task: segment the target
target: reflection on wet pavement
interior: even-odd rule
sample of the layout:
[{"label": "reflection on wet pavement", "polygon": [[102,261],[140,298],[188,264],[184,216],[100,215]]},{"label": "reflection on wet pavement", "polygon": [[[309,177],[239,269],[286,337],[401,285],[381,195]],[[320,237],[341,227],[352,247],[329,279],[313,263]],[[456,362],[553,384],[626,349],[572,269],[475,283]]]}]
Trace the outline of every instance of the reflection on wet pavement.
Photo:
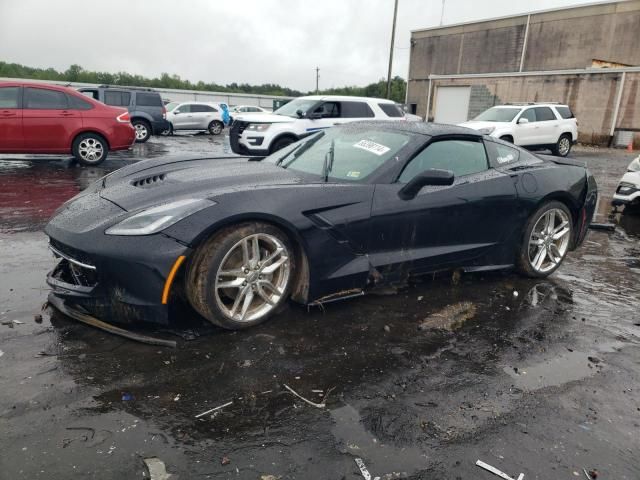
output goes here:
[{"label": "reflection on wet pavement", "polygon": [[[636,454],[640,446],[637,391],[640,380],[640,329],[639,286],[640,217],[610,212],[608,201],[628,161],[618,153],[605,160],[588,152],[583,154],[602,191],[598,219],[620,222],[615,233],[592,231],[583,248],[571,254],[561,269],[546,281],[527,279],[508,273],[465,275],[456,283],[447,274],[417,281],[395,295],[362,297],[326,306],[323,311],[293,305],[271,322],[246,331],[228,332],[183,317],[176,323],[178,346],[175,350],[136,344],[39,310],[47,295],[44,279],[53,262],[41,231],[49,215],[58,205],[104,174],[138,158],[194,153],[227,154],[223,140],[204,135],[154,139],[131,153],[111,156],[101,168],[83,169],[64,159],[0,159],[0,323],[15,319],[24,323],[0,327],[0,450],[0,478],[146,478],[141,458],[157,457],[179,478],[207,478],[362,479],[353,458],[362,458],[372,474],[384,478],[441,479],[480,478],[474,463],[478,458],[533,479],[571,478],[584,467],[598,467],[604,478],[637,479],[640,467]],[[331,388],[325,409],[309,406],[284,389],[285,383],[310,401],[319,402]],[[229,402],[234,403],[198,419],[198,414]]]}]

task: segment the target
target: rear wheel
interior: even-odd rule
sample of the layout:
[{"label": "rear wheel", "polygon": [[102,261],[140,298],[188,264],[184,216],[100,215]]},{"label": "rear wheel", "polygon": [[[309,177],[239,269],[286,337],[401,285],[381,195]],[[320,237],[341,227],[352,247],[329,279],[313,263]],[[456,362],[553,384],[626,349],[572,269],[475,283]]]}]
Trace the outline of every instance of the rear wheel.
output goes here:
[{"label": "rear wheel", "polygon": [[551,274],[559,267],[568,252],[573,232],[573,225],[571,213],[564,203],[553,201],[545,204],[534,213],[527,222],[518,258],[518,266],[521,273],[531,277],[542,278]]},{"label": "rear wheel", "polygon": [[566,157],[570,153],[572,145],[571,136],[568,134],[562,134],[559,138],[555,146],[552,150],[552,153],[557,156]]},{"label": "rear wheel", "polygon": [[136,143],[144,143],[148,141],[151,136],[151,125],[147,121],[139,119],[135,119],[131,122],[136,131]]},{"label": "rear wheel", "polygon": [[294,279],[295,267],[294,251],[287,237],[278,229],[271,225],[257,222],[250,222],[230,227],[218,233],[198,249],[192,260],[187,274],[186,285],[187,296],[191,304],[200,314],[213,323],[226,329],[243,329],[263,322],[279,310],[289,296]]},{"label": "rear wheel", "polygon": [[212,135],[217,135],[221,134],[224,128],[224,124],[220,121],[214,120],[209,124],[208,129],[209,133]]},{"label": "rear wheel", "polygon": [[92,133],[85,133],[78,136],[74,141],[72,147],[72,153],[75,158],[80,164],[89,166],[93,165],[97,165],[103,162],[106,158],[108,154],[108,145],[105,139],[100,135]]}]

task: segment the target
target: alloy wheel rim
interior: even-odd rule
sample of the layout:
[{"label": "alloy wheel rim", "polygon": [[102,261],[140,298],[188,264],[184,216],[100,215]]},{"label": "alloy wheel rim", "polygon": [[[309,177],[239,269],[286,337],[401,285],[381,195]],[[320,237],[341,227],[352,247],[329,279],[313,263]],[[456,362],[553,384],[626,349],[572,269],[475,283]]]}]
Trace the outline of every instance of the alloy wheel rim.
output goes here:
[{"label": "alloy wheel rim", "polygon": [[148,133],[146,126],[143,124],[137,124],[135,125],[136,133],[136,139],[141,140],[147,137],[147,131]]},{"label": "alloy wheel rim", "polygon": [[217,134],[221,133],[222,129],[219,124],[215,123],[210,129],[212,134]]},{"label": "alloy wheel rim", "polygon": [[533,269],[540,273],[546,273],[554,269],[563,259],[567,251],[569,243],[571,230],[569,218],[566,212],[560,209],[552,209],[545,212],[537,221],[531,233],[528,245],[528,259]]},{"label": "alloy wheel rim", "polygon": [[568,152],[570,147],[570,143],[568,139],[564,136],[560,141],[559,150],[562,155],[566,155]]},{"label": "alloy wheel rim", "polygon": [[249,322],[260,318],[271,312],[283,297],[291,276],[291,266],[288,252],[282,241],[273,235],[261,233],[247,236],[235,244],[227,253],[220,264],[216,276],[214,292],[217,305],[228,318],[240,322]]},{"label": "alloy wheel rim", "polygon": [[93,138],[88,138],[81,141],[79,145],[79,153],[82,159],[86,161],[93,162],[99,161],[103,157],[104,153],[104,149],[102,143],[97,140]]}]

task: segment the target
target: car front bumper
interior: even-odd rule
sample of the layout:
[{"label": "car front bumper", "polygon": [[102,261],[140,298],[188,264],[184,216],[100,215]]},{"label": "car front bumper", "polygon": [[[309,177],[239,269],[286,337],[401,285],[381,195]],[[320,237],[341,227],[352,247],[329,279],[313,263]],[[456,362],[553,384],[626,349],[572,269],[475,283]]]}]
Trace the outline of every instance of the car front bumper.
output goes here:
[{"label": "car front bumper", "polygon": [[47,276],[47,283],[52,289],[52,294],[72,304],[78,305],[95,317],[111,323],[124,324],[147,322],[167,325],[170,317],[170,308],[181,301],[184,268],[180,266],[191,250],[165,234],[158,234],[144,237],[108,237],[99,242],[100,248],[84,249],[67,238],[64,243],[54,237],[50,237],[50,249],[60,261]]}]

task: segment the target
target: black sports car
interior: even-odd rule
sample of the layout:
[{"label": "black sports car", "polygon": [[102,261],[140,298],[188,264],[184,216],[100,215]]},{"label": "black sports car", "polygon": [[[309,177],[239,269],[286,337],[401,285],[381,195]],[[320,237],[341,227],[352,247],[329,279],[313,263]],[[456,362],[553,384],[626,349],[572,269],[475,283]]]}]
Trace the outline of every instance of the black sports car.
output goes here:
[{"label": "black sports car", "polygon": [[46,227],[52,251],[62,259],[47,278],[55,296],[63,298],[67,307],[81,308],[95,316],[117,322],[146,321],[167,323],[174,305],[189,304],[205,318],[222,327],[236,329],[261,323],[289,298],[304,304],[320,303],[362,293],[379,286],[405,282],[409,276],[453,268],[475,271],[514,267],[527,276],[545,277],[557,269],[568,252],[583,243],[596,203],[597,191],[594,179],[584,166],[568,160],[545,160],[512,145],[461,127],[403,122],[361,122],[317,132],[261,160],[240,158],[207,158],[152,160],[137,163],[109,174],[61,207]]}]

